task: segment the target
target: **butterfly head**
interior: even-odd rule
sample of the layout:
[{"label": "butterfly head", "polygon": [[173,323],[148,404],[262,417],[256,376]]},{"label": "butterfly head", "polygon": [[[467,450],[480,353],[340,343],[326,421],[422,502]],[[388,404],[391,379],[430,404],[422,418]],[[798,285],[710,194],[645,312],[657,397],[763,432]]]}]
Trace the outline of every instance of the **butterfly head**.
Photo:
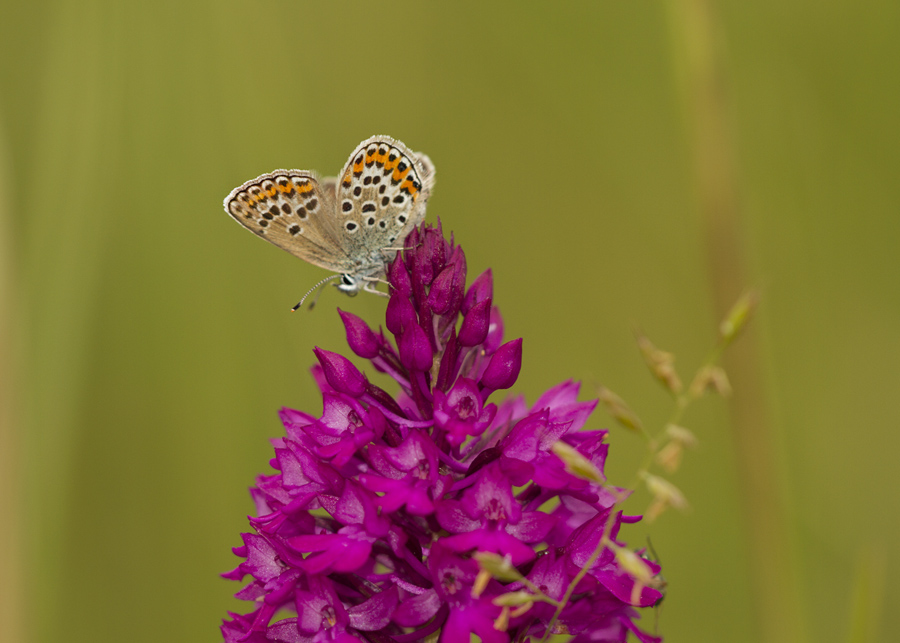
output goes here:
[{"label": "butterfly head", "polygon": [[349,274],[341,274],[339,283],[335,284],[335,285],[340,291],[345,293],[350,296],[354,296],[357,295],[364,285],[363,281],[354,277]]}]

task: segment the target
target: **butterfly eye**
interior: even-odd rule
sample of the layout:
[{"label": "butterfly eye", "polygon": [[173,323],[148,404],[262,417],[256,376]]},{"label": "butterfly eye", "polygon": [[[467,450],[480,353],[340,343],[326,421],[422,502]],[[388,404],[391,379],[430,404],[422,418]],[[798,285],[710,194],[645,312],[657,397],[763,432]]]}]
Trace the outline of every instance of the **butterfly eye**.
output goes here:
[{"label": "butterfly eye", "polygon": [[341,274],[341,281],[342,285],[347,286],[353,286],[357,283],[351,276],[346,274]]}]

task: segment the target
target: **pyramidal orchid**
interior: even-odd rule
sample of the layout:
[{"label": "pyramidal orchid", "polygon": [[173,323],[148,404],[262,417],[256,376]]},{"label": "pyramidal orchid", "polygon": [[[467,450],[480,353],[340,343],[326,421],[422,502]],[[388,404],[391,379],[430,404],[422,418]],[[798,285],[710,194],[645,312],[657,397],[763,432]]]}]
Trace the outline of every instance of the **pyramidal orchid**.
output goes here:
[{"label": "pyramidal orchid", "polygon": [[[604,485],[602,472],[608,450],[605,430],[583,429],[597,402],[578,402],[579,385],[569,380],[551,388],[530,406],[520,397],[501,397],[516,381],[523,365],[523,340],[504,341],[502,317],[493,302],[492,274],[488,269],[466,289],[466,262],[462,248],[444,238],[440,227],[423,226],[408,236],[406,246],[389,267],[390,294],[383,329],[376,331],[352,313],[340,312],[351,351],[397,382],[396,392],[379,388],[344,355],[317,348],[313,376],[322,393],[323,411],[319,417],[285,407],[280,414],[286,434],[274,440],[273,475],[260,475],[251,491],[257,514],[234,553],[243,560],[226,578],[249,581],[235,596],[253,604],[248,614],[231,613],[220,628],[227,643],[358,641],[410,643],[438,637],[442,643],[469,643],[472,633],[486,643],[537,640],[562,633],[579,642],[620,642],[631,633],[644,643],[662,640],[638,629],[636,608],[654,606],[663,595],[650,584],[660,566],[625,549],[618,537],[620,526],[641,519],[622,515],[616,506],[627,491]],[[599,473],[593,477],[572,473],[572,457]]]}]

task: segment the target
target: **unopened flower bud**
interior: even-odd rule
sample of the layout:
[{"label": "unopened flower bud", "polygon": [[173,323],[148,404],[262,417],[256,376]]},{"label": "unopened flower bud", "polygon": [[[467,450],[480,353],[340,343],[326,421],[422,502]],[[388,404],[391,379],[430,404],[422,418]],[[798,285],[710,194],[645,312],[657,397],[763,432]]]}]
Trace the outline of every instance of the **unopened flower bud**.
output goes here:
[{"label": "unopened flower bud", "polygon": [[495,353],[503,341],[504,325],[503,320],[498,308],[495,306],[491,306],[490,319],[487,337],[483,343],[484,352],[489,355]]},{"label": "unopened flower bud", "polygon": [[522,338],[501,345],[492,356],[488,366],[480,379],[480,383],[484,388],[492,390],[507,389],[513,386],[518,377],[522,362]]},{"label": "unopened flower bud", "polygon": [[395,290],[390,297],[386,311],[386,325],[389,331],[393,334],[399,336],[406,327],[418,324],[418,320],[416,311],[408,297]]},{"label": "unopened flower bud", "polygon": [[487,299],[492,299],[493,291],[492,273],[491,269],[488,269],[478,277],[470,286],[465,296],[461,311],[465,314],[476,304]]},{"label": "unopened flower bud", "polygon": [[464,255],[459,260],[445,267],[435,279],[431,286],[427,300],[428,307],[435,313],[440,315],[447,314],[456,314],[462,303],[465,284],[465,275],[466,265]]},{"label": "unopened flower bud", "polygon": [[431,345],[425,331],[417,324],[410,324],[401,333],[398,340],[398,348],[401,361],[409,370],[427,371],[431,368],[433,361],[433,353]]},{"label": "unopened flower bud", "polygon": [[348,344],[353,352],[360,357],[368,359],[375,358],[378,354],[380,345],[378,338],[365,321],[353,314],[337,309],[345,326]]},{"label": "unopened flower bud", "polygon": [[484,342],[487,337],[490,325],[491,303],[491,299],[489,298],[477,303],[466,313],[459,331],[458,340],[460,345],[466,347],[476,346]]},{"label": "unopened flower bud", "polygon": [[402,253],[398,252],[388,271],[388,279],[394,291],[405,297],[411,296],[412,292],[411,278],[402,257]]},{"label": "unopened flower bud", "polygon": [[338,354],[315,347],[314,352],[322,367],[326,379],[329,385],[338,391],[354,397],[360,397],[366,390],[368,383],[364,375],[346,358]]}]

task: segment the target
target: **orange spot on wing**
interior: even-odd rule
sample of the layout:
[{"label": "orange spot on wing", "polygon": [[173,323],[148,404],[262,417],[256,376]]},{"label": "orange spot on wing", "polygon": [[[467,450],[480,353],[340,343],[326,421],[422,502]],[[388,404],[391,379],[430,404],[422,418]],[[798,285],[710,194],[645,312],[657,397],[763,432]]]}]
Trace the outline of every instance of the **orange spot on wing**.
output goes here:
[{"label": "orange spot on wing", "polygon": [[401,184],[400,189],[406,189],[410,195],[415,196],[418,190],[414,185],[412,179],[408,179]]},{"label": "orange spot on wing", "polygon": [[396,182],[402,180],[409,173],[411,168],[407,167],[405,170],[401,171],[399,169],[395,169],[393,173],[392,180]]}]

